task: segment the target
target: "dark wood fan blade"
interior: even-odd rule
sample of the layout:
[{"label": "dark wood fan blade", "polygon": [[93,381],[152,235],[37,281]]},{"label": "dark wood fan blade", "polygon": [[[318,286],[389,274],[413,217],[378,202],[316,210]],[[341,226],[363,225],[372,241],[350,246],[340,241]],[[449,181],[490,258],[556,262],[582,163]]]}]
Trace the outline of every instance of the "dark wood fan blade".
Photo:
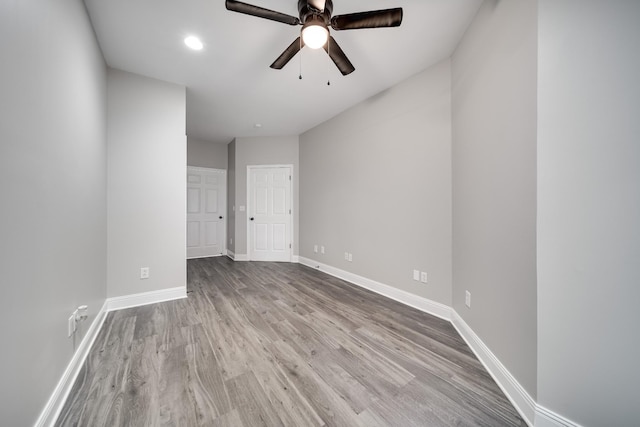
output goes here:
[{"label": "dark wood fan blade", "polygon": [[228,10],[249,15],[280,22],[291,25],[299,25],[300,21],[298,18],[285,14],[253,5],[233,0],[226,0],[226,7]]},{"label": "dark wood fan blade", "polygon": [[324,48],[327,52],[334,63],[341,72],[343,76],[345,76],[353,72],[355,68],[346,56],[343,51],[332,36],[330,36],[327,43],[325,44]]},{"label": "dark wood fan blade", "polygon": [[335,30],[344,30],[368,28],[393,27],[400,26],[403,16],[403,12],[402,8],[389,9],[364,12],[334,16],[331,20],[331,27]]},{"label": "dark wood fan blade", "polygon": [[304,43],[299,36],[270,66],[271,68],[276,69],[282,69],[299,51],[304,45]]}]

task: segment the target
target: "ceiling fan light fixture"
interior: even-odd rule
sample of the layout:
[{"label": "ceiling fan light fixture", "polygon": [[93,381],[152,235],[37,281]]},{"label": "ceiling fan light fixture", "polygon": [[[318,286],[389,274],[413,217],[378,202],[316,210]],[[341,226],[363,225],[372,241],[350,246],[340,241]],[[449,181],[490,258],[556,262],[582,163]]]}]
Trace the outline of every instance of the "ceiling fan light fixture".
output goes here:
[{"label": "ceiling fan light fixture", "polygon": [[329,32],[327,27],[322,20],[315,18],[307,21],[303,27],[302,32],[302,38],[305,45],[312,49],[318,49],[324,46],[328,40]]}]

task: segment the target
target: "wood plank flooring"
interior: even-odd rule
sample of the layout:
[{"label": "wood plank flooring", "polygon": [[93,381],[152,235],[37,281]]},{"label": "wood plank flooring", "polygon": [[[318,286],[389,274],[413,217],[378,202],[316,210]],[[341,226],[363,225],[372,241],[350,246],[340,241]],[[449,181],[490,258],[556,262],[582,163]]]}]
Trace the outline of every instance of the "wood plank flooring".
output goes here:
[{"label": "wood plank flooring", "polygon": [[188,261],[188,298],[109,313],[57,422],[57,426],[368,426],[522,426],[526,425],[450,323],[362,289],[312,269],[296,264],[243,262],[236,263],[222,257]]}]

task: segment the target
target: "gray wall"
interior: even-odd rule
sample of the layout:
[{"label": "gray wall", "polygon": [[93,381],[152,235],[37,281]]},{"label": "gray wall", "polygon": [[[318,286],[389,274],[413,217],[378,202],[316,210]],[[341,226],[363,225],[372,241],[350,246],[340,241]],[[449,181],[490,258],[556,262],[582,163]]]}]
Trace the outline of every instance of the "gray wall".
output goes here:
[{"label": "gray wall", "polygon": [[[108,296],[112,297],[177,287],[186,286],[186,251],[185,247],[186,197],[185,87],[179,86],[121,71],[110,69],[108,75]],[[150,278],[145,280],[139,278],[141,267],[150,267]]]},{"label": "gray wall", "polygon": [[[48,2],[25,0],[0,2],[0,160],[0,279],[2,291],[0,302],[0,340],[3,344],[0,368],[0,424],[14,426],[33,425],[72,357],[74,350],[105,301],[106,290],[106,69],[82,1]],[[75,339],[67,338],[67,319],[75,308],[82,303],[89,306],[89,319],[81,324]]]},{"label": "gray wall", "polygon": [[[448,305],[451,301],[451,121],[450,64],[447,60],[363,102],[300,136],[300,255]],[[425,285],[413,280],[413,268],[428,272],[429,283]],[[325,245],[326,254],[314,253],[313,246]],[[352,252],[353,262],[344,261],[344,252]]]},{"label": "gray wall", "polygon": [[[537,3],[533,1],[485,1],[452,57],[453,141],[453,307],[457,312],[535,399],[536,393],[536,303],[536,78],[537,56]],[[464,305],[466,289],[471,292],[471,309]]]},{"label": "gray wall", "polygon": [[[233,152],[235,159],[234,179],[235,191],[234,205],[230,203],[229,208],[232,212],[235,205],[235,214],[233,218],[235,230],[233,234],[234,238],[233,251],[240,255],[247,255],[247,220],[246,211],[239,211],[239,206],[247,206],[247,166],[256,165],[293,164],[293,238],[293,254],[298,255],[299,217],[298,213],[299,203],[298,199],[299,177],[299,143],[298,136],[280,136],[276,137],[264,137],[236,138],[232,144],[234,145]],[[234,191],[230,185],[230,192]]]},{"label": "gray wall", "polygon": [[539,403],[585,426],[636,426],[640,417],[640,371],[637,365],[640,358],[640,311],[637,305],[640,300],[640,84],[638,80],[640,73],[640,1],[570,1],[540,0],[539,16],[538,203],[538,328],[539,340],[538,391]]},{"label": "gray wall", "polygon": [[188,137],[187,140],[187,165],[192,166],[227,170],[228,162],[227,144],[218,144],[211,142]]}]

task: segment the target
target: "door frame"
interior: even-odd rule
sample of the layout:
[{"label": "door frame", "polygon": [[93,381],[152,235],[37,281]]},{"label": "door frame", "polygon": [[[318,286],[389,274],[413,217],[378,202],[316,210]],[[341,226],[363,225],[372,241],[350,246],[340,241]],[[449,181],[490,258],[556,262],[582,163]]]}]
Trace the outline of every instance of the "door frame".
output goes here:
[{"label": "door frame", "polygon": [[293,262],[294,257],[293,255],[294,229],[293,225],[294,207],[294,194],[293,190],[294,168],[294,164],[265,164],[261,165],[247,165],[246,186],[246,216],[245,214],[246,230],[247,256],[248,261],[252,261],[251,256],[251,249],[252,237],[250,227],[249,215],[251,211],[251,171],[255,169],[280,168],[289,168],[291,178],[289,182],[289,186],[291,213],[289,216],[290,242],[291,248],[290,246],[289,262]]},{"label": "door frame", "polygon": [[[187,257],[186,259],[193,259],[206,258],[218,256],[226,256],[228,252],[227,249],[227,219],[228,209],[226,205],[228,201],[227,197],[228,189],[228,172],[226,169],[210,168],[205,167],[191,166],[187,165],[187,175],[190,170],[194,170],[198,171],[209,172],[222,173],[225,179],[224,192],[223,198],[225,205],[224,209],[223,222],[223,242],[221,250],[223,252],[219,255],[212,256],[206,255],[208,256]],[[187,221],[185,221],[185,255],[187,250],[186,231]],[[188,181],[187,184],[188,187]],[[185,202],[186,205],[186,199]]]}]

